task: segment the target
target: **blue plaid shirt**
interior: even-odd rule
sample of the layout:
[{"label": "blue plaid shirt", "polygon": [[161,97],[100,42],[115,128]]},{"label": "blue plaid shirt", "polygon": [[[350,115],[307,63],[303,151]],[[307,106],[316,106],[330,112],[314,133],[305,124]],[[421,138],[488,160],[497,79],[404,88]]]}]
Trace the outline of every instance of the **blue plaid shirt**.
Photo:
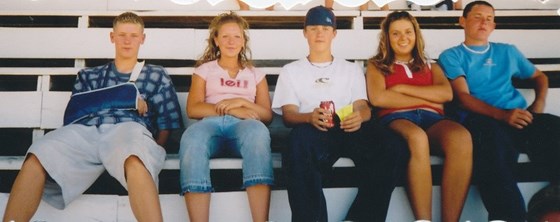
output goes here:
[{"label": "blue plaid shirt", "polygon": [[[155,135],[160,130],[182,128],[182,123],[181,110],[175,90],[171,80],[164,68],[160,66],[145,64],[135,83],[141,95],[148,104],[148,111],[146,115],[140,116],[136,110],[103,110],[93,114],[87,118],[77,121],[76,124],[81,124],[91,126],[99,126],[103,124],[114,124],[132,121],[137,122],[143,125]],[[106,87],[128,82],[130,75],[117,72],[113,61],[105,65],[83,69],[78,73],[72,94],[83,92]]]}]

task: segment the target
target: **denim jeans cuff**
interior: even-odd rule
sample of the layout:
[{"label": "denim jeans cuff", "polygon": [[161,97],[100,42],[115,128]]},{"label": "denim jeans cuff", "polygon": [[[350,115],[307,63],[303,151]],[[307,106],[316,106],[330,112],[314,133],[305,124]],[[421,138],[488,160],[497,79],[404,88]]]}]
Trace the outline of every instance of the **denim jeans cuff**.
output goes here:
[{"label": "denim jeans cuff", "polygon": [[244,181],[242,189],[246,189],[248,187],[256,185],[274,185],[274,179],[270,177],[253,177],[253,178],[245,180]]},{"label": "denim jeans cuff", "polygon": [[212,187],[210,186],[193,185],[189,185],[185,187],[182,187],[182,190],[181,195],[185,195],[184,194],[189,192],[190,193],[209,193],[214,191]]}]

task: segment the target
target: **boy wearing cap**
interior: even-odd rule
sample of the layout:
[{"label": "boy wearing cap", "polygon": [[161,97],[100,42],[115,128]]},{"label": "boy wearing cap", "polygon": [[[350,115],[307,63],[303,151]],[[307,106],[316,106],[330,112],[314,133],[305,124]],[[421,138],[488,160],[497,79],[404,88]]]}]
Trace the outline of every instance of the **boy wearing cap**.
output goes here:
[{"label": "boy wearing cap", "polygon": [[[273,111],[283,116],[284,122],[288,127],[292,127],[288,149],[283,152],[283,166],[287,174],[287,187],[292,216],[292,221],[327,221],[326,201],[322,189],[324,180],[332,170],[332,166],[341,155],[352,158],[358,170],[360,179],[360,190],[353,208],[352,220],[369,221],[384,221],[395,182],[397,163],[405,163],[408,157],[405,145],[396,135],[371,121],[371,111],[368,105],[364,73],[358,65],[332,56],[331,51],[332,41],[336,36],[336,19],[332,11],[322,6],[317,6],[308,11],[305,20],[303,33],[308,43],[310,53],[307,57],[284,66],[279,76],[272,104]],[[319,107],[320,101],[332,101],[335,108],[346,107],[352,111],[341,119],[337,114],[329,115],[325,109]]]}]

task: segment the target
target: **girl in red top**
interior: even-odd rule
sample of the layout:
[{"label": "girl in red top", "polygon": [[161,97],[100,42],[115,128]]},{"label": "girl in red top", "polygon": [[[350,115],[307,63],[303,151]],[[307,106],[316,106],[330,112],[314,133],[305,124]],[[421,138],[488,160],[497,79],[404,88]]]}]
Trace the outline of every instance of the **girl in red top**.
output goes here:
[{"label": "girl in red top", "polygon": [[451,101],[453,95],[450,84],[444,76],[442,69],[436,63],[430,64],[424,53],[424,43],[417,20],[406,11],[397,11],[389,14],[381,24],[380,42],[378,48],[378,53],[368,61],[367,72],[367,82],[368,96],[371,104],[379,109],[377,114],[381,122],[387,125],[401,135],[407,142],[411,154],[408,166],[407,182],[409,198],[416,220],[432,220],[431,210],[432,183],[430,159],[430,151],[445,157],[442,184],[442,221],[459,221],[470,182],[472,163],[472,141],[469,132],[459,124],[443,117],[443,103]]}]

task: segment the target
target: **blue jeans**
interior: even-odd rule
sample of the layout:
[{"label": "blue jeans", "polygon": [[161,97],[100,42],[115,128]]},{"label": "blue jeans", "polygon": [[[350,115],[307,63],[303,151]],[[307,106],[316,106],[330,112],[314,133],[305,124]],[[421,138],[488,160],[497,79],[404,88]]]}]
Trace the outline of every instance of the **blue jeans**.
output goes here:
[{"label": "blue jeans", "polygon": [[524,201],[516,182],[514,171],[520,151],[517,149],[511,136],[514,128],[507,125],[490,117],[476,114],[469,114],[463,123],[466,128],[470,131],[473,141],[473,178],[476,182],[483,202],[489,214],[488,220],[525,221],[525,217],[526,211]]},{"label": "blue jeans", "polygon": [[363,123],[360,130],[352,133],[347,133],[334,127],[327,132],[320,131],[309,124],[301,124],[293,128],[290,134],[290,144],[283,154],[283,166],[287,176],[287,187],[290,206],[292,214],[292,221],[328,221],[326,203],[323,191],[323,180],[329,173],[334,163],[339,157],[344,156],[352,158],[355,163],[360,179],[358,196],[353,205],[351,219],[356,219],[368,217],[383,218],[375,221],[384,221],[386,216],[391,194],[396,184],[396,179],[400,173],[396,168],[398,162],[406,163],[408,156],[399,161],[402,155],[408,151],[404,142],[397,146],[385,141],[400,141],[396,135],[373,121]]},{"label": "blue jeans", "polygon": [[560,139],[558,139],[558,135],[560,135],[560,117],[549,114],[537,114],[533,113],[533,122],[523,130],[517,132],[521,136],[515,136],[515,138],[520,138],[524,140],[516,143],[517,144],[526,144],[521,149],[529,155],[531,161],[544,167],[547,172],[550,181],[559,185],[560,181]]},{"label": "blue jeans", "polygon": [[399,185],[405,178],[408,162],[410,155],[408,147],[404,139],[393,131],[374,121],[370,121],[370,123],[362,125],[363,129],[362,133],[364,139],[361,146],[356,150],[356,157],[353,158],[359,173],[359,188],[357,196],[347,215],[347,220],[364,222],[375,221],[386,221],[387,213],[389,206],[392,193],[395,187]]},{"label": "blue jeans", "polygon": [[423,129],[426,130],[439,121],[445,119],[445,117],[435,112],[421,109],[417,109],[413,110],[400,112],[394,112],[387,115],[381,118],[380,121],[383,125],[389,125],[393,121],[399,119],[404,119],[414,123]]},{"label": "blue jeans", "polygon": [[274,181],[270,145],[270,134],[267,127],[261,122],[257,120],[242,120],[232,116],[227,115],[223,116],[207,117],[192,125],[183,133],[180,144],[179,156],[180,162],[180,179],[182,194],[189,192],[195,192],[200,193],[213,192],[210,176],[209,159],[216,157],[223,157],[227,156],[243,158],[243,188],[259,184],[272,185]]},{"label": "blue jeans", "polygon": [[560,117],[548,114],[533,114],[533,122],[521,130],[516,129],[504,123],[489,117],[472,113],[468,113],[465,117],[463,124],[471,133],[474,142],[473,176],[476,181],[484,204],[489,214],[489,220],[525,221],[526,215],[524,200],[518,187],[514,172],[520,151],[528,153],[532,163],[544,166],[552,181],[558,181],[560,177],[560,141],[557,137],[560,132]]}]

